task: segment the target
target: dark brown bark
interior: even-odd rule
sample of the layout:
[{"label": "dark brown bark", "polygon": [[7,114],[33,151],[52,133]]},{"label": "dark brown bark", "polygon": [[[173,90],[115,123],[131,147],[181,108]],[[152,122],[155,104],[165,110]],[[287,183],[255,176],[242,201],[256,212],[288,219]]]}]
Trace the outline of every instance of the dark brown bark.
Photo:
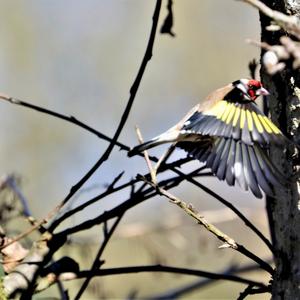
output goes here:
[{"label": "dark brown bark", "polygon": [[[299,198],[300,190],[299,181],[300,177],[297,173],[300,165],[299,160],[298,148],[292,145],[287,145],[287,151],[284,152],[280,149],[271,149],[271,157],[276,166],[285,174],[293,179],[286,191],[278,189],[276,192],[276,198],[267,197],[267,208],[272,239],[275,251],[275,263],[276,269],[273,278],[272,295],[272,299],[300,299],[300,210]],[[288,137],[296,143],[300,142],[300,131],[299,127],[300,113],[300,71],[291,69],[293,68],[288,63],[285,70],[273,76],[268,75],[262,67],[261,76],[264,85],[271,93],[269,98],[270,102],[270,114],[272,119]],[[293,14],[300,18],[300,1],[278,0],[274,1],[264,0],[263,2],[271,8],[287,14]],[[280,36],[288,34],[283,31],[272,32],[265,29],[270,23],[270,19],[262,15],[260,17],[262,30],[261,39],[271,45],[280,44],[279,41]]]}]

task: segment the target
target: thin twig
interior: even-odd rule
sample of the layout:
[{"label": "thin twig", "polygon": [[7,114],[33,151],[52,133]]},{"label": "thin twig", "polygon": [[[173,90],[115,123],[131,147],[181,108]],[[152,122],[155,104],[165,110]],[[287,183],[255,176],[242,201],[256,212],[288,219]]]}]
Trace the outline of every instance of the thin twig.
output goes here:
[{"label": "thin twig", "polygon": [[[153,190],[150,186],[147,190],[141,191],[138,190],[125,201],[117,206],[92,219],[84,221],[80,224],[67,228],[60,232],[55,235],[60,235],[64,237],[68,236],[77,232],[89,229],[94,226],[102,223],[110,219],[117,217],[122,211],[127,210],[144,201],[156,195],[157,195],[157,191]],[[177,177],[167,179],[164,181],[160,182],[160,185],[164,187],[167,190],[179,185],[184,179],[180,176],[175,176]],[[192,176],[193,172],[187,174],[187,176]]]},{"label": "thin twig", "polygon": [[180,170],[174,169],[173,171],[177,173],[178,174],[182,174],[187,181],[193,184],[201,189],[213,197],[226,206],[231,210],[243,221],[245,225],[251,229],[261,240],[265,243],[272,253],[274,253],[274,251],[273,247],[271,243],[255,225],[238,209],[231,203],[213,191],[196,180],[187,176],[182,172]]},{"label": "thin twig", "polygon": [[[151,162],[149,158],[149,156],[147,151],[143,151],[144,157],[150,173],[151,179],[153,182],[157,182],[156,177],[156,173],[152,166]],[[141,145],[143,142],[143,138],[140,130],[136,125],[136,131],[138,138],[138,139]]]},{"label": "thin twig", "polygon": [[190,205],[168,192],[154,183],[150,181],[145,178],[142,178],[143,180],[157,190],[159,194],[163,195],[168,198],[171,202],[175,204],[185,211],[187,214],[196,219],[199,224],[203,225],[206,229],[212,233],[220,240],[226,244],[221,248],[229,247],[243,254],[257,263],[260,267],[268,272],[268,273],[273,274],[273,268],[267,263],[251,252],[243,246],[236,243],[235,240],[227,235],[215,226],[211,224],[196,210]]},{"label": "thin twig", "polygon": [[[104,140],[108,142],[112,142],[112,138],[111,138],[81,121],[76,118],[77,117],[65,115],[49,109],[39,106],[33,104],[23,100],[3,94],[0,94],[0,99],[4,100],[12,104],[17,105],[31,109],[51,116],[65,121],[78,126],[87,131],[95,135],[99,138]],[[131,148],[117,141],[116,144],[118,146],[123,150],[127,151]]]},{"label": "thin twig", "polygon": [[216,227],[213,225],[208,223],[206,219],[197,211],[190,205],[186,203],[177,197],[160,187],[156,184],[148,180],[144,177],[141,177],[142,180],[151,186],[158,191],[159,194],[164,196],[169,199],[171,203],[175,204],[185,211],[185,212],[196,220],[199,224],[203,225],[206,229],[212,233],[219,239],[229,245],[232,249],[237,249],[237,245],[235,241]]},{"label": "thin twig", "polygon": [[[189,293],[207,286],[215,283],[215,280],[210,278],[207,278],[203,279],[198,279],[195,281],[191,283],[186,284],[182,286],[173,288],[162,293],[158,294],[154,296],[147,297],[147,300],[162,300],[177,299],[184,296]],[[259,267],[255,264],[250,264],[252,265],[247,265],[239,267],[235,265],[230,266],[224,270],[219,272],[219,274],[227,275],[231,275],[243,273],[253,271],[257,271]]]},{"label": "thin twig", "polygon": [[[121,220],[124,215],[125,212],[119,216],[110,229],[105,235],[104,240],[101,245],[97,254],[95,257],[92,267],[90,269],[91,273],[96,270],[100,267],[102,263],[100,259],[108,243],[114,232]],[[74,300],[79,300],[88,286],[92,278],[92,276],[87,276],[80,289],[74,298]]]},{"label": "thin twig", "polygon": [[[107,190],[91,199],[83,203],[72,209],[67,211],[62,215],[54,220],[52,224],[50,224],[51,232],[53,227],[54,228],[55,228],[65,220],[76,213],[81,211],[101,199],[104,198],[109,195],[122,190],[126,188],[130,187],[139,182],[141,181],[139,180],[135,178],[136,179],[131,179],[131,180],[112,189],[107,188]],[[169,164],[164,165],[164,168],[160,168],[159,171],[160,172],[164,171],[176,166],[180,166],[185,163],[189,161],[190,160],[183,159],[185,160],[179,160]],[[194,171],[188,174],[188,176],[199,176],[198,172],[202,170],[203,169],[202,167],[198,169],[197,168],[196,172]],[[149,174],[148,174],[143,175],[147,178],[151,175]],[[174,179],[170,178],[172,180],[168,181],[170,182]],[[142,190],[138,191],[141,192]]]},{"label": "thin twig", "polygon": [[159,159],[157,163],[155,164],[154,169],[156,175],[157,173],[157,172],[161,165],[164,164],[173,152],[175,148],[175,144],[172,144],[166,151]]},{"label": "thin twig", "polygon": [[150,265],[148,266],[143,266],[123,267],[117,268],[101,269],[93,271],[91,275],[91,270],[84,270],[77,273],[69,274],[58,276],[62,280],[70,280],[82,278],[86,278],[88,276],[92,276],[94,277],[99,276],[103,276],[116,275],[137,273],[146,272],[160,272],[171,273],[209,278],[217,280],[227,280],[233,282],[237,282],[248,285],[252,284],[258,287],[265,288],[267,287],[264,283],[243,278],[238,276],[208,272],[200,270],[197,270],[182,268],[171,267],[162,265]]},{"label": "thin twig", "polygon": [[32,227],[25,231],[15,237],[9,242],[7,244],[3,245],[0,246],[0,250],[1,250],[17,241],[18,241],[24,238],[29,235],[37,229],[41,227],[43,225],[49,222],[49,220],[53,218],[59,211],[61,207],[60,206],[56,206],[53,210],[49,212],[47,216],[41,220],[40,220],[33,225]]}]

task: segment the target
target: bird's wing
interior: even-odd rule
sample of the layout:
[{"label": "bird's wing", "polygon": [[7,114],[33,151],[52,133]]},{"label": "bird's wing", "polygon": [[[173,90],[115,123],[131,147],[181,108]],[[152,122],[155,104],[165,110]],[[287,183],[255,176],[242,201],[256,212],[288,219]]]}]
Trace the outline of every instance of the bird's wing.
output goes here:
[{"label": "bird's wing", "polygon": [[267,156],[266,151],[256,144],[250,145],[234,139],[233,138],[215,137],[216,138],[211,138],[209,143],[207,138],[202,141],[196,142],[179,142],[177,146],[187,151],[189,155],[205,163],[220,180],[225,180],[231,187],[237,182],[239,186],[245,190],[251,190],[256,197],[261,198],[262,196],[261,190],[263,190],[267,195],[274,196],[273,187],[276,186],[285,186],[286,180],[280,172],[276,169]]},{"label": "bird's wing", "polygon": [[232,103],[225,100],[214,102],[209,108],[200,108],[191,115],[183,124],[181,131],[184,134],[197,134],[232,138],[236,141],[241,141],[249,146],[256,142],[262,146],[266,146],[270,144],[281,145],[286,142],[286,138],[272,121],[262,113],[256,105],[252,103],[241,104],[239,103]]}]

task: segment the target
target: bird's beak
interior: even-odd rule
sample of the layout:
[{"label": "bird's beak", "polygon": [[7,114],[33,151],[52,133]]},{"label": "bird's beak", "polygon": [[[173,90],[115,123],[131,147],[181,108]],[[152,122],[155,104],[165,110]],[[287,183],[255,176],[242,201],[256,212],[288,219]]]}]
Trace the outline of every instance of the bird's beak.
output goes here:
[{"label": "bird's beak", "polygon": [[271,94],[264,88],[262,87],[256,91],[256,95],[259,96],[261,95],[266,96]]}]

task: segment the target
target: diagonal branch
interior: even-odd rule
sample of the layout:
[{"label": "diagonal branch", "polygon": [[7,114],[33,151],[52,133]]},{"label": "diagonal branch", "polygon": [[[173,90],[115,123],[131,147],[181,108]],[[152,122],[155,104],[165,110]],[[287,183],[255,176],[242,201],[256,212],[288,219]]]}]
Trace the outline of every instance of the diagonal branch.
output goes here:
[{"label": "diagonal branch", "polygon": [[[188,177],[185,175],[187,181],[202,189],[204,191],[216,199],[227,207],[235,213],[244,223],[244,224],[252,230],[266,245],[270,250],[273,254],[275,252],[271,243],[255,225],[237,208],[231,203],[210,189],[199,182],[193,178]],[[181,171],[178,172],[182,173]],[[176,172],[178,171],[177,169]]]},{"label": "diagonal branch", "polygon": [[227,235],[218,228],[212,224],[211,224],[196,210],[190,205],[178,198],[173,195],[156,184],[150,181],[145,178],[142,178],[145,182],[153,187],[159,194],[164,196],[168,198],[171,202],[171,203],[175,204],[185,211],[189,215],[193,218],[196,219],[199,224],[203,225],[206,229],[212,233],[220,240],[226,244],[220,247],[229,247],[239,252],[249,258],[255,262],[263,269],[269,273],[273,275],[273,268],[267,263],[250,251],[243,246],[235,242],[235,240]]},{"label": "diagonal branch", "polygon": [[[0,99],[8,102],[12,104],[17,105],[31,109],[51,116],[65,121],[78,126],[84,129],[102,139],[108,142],[112,142],[112,138],[111,138],[90,126],[74,117],[75,116],[69,116],[52,110],[39,106],[36,105],[23,100],[12,97],[8,95],[2,94],[0,94]],[[117,141],[116,144],[118,146],[123,150],[127,150],[127,151],[131,148]]]}]

